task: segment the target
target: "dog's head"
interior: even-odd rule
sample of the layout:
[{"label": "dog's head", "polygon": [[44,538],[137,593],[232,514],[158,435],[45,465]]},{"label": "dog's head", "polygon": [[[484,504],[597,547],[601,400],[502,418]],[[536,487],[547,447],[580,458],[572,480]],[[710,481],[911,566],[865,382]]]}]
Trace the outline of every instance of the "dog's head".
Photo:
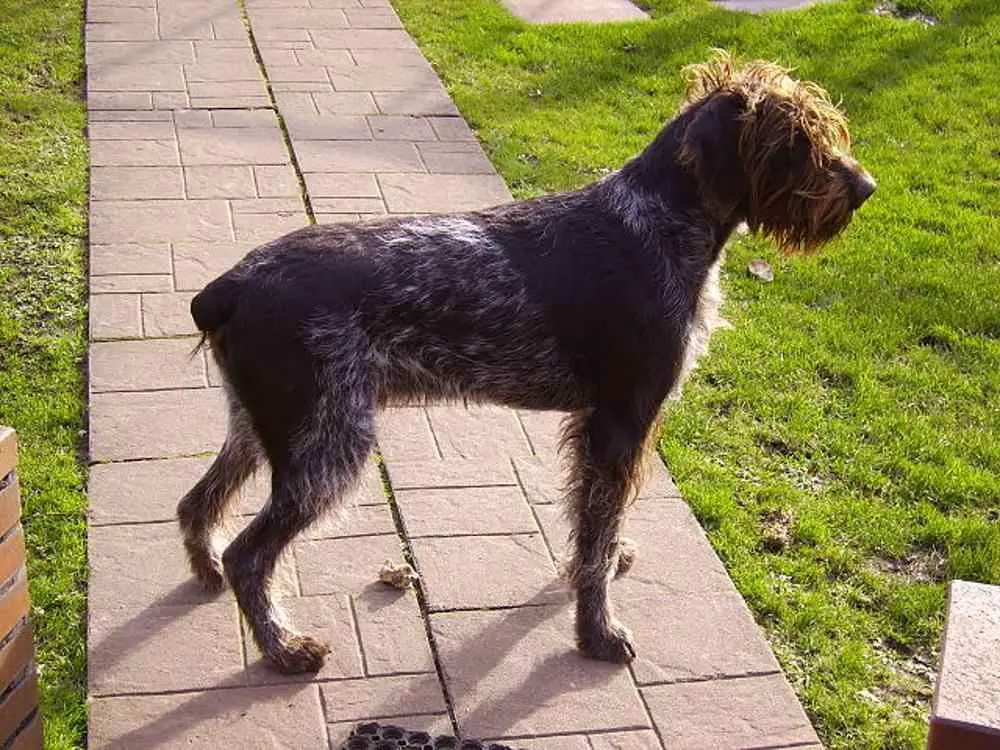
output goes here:
[{"label": "dog's head", "polygon": [[681,159],[694,174],[705,197],[740,213],[752,229],[773,237],[782,249],[809,251],[831,239],[846,227],[855,211],[874,191],[877,183],[850,154],[850,140],[845,117],[817,84],[793,80],[785,69],[768,62],[754,62],[739,66],[725,52],[718,52],[711,62],[687,67],[688,83],[685,108],[691,117],[682,137]]}]

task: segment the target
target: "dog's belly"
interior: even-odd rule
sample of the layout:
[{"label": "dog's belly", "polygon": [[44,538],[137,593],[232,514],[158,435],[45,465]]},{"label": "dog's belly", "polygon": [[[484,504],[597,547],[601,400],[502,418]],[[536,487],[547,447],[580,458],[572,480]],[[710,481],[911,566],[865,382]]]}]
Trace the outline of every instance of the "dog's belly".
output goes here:
[{"label": "dog's belly", "polygon": [[384,404],[465,400],[536,410],[573,411],[591,405],[593,391],[560,357],[555,347],[547,346],[545,340],[521,341],[520,345],[465,339],[429,339],[424,333],[419,346],[396,346],[377,355],[380,401]]}]

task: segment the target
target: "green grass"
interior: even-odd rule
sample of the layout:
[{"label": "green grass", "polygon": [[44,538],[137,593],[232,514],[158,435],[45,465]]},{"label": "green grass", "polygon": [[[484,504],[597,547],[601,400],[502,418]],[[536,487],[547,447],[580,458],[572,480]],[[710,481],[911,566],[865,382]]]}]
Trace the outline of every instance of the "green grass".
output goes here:
[{"label": "green grass", "polygon": [[83,67],[80,0],[0,0],[0,423],[17,428],[20,444],[19,475],[23,491],[23,520],[29,549],[28,568],[42,690],[42,704],[47,748],[83,747],[86,727],[85,692],[86,521],[85,474],[82,458],[84,399],[82,364],[85,350],[85,287],[83,259],[87,173],[84,109],[81,94]]},{"label": "green grass", "polygon": [[[783,259],[766,242],[742,237],[733,241],[724,282],[733,329],[721,332],[679,405],[670,407],[659,448],[768,637],[825,743],[836,749],[923,747],[932,679],[944,614],[946,580],[955,577],[1000,584],[1000,128],[1000,5],[994,0],[908,0],[900,6],[937,16],[937,25],[874,16],[871,0],[847,0],[802,11],[756,16],[725,11],[702,0],[649,0],[657,20],[626,25],[525,27],[490,0],[395,0],[402,17],[440,73],[513,191],[522,197],[581,185],[618,166],[645,145],[680,102],[680,66],[707,59],[710,47],[724,47],[741,57],[775,59],[827,87],[850,115],[856,154],[881,183],[879,191],[843,236],[818,257]],[[744,272],[749,260],[758,256],[775,265],[775,283],[763,284]]]}]

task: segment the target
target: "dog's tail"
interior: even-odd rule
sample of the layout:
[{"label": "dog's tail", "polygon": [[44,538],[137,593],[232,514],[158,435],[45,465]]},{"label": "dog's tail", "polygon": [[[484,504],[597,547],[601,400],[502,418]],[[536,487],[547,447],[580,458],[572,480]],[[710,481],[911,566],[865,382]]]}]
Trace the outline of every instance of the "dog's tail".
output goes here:
[{"label": "dog's tail", "polygon": [[191,300],[190,311],[195,324],[202,335],[195,349],[196,352],[205,346],[224,326],[232,316],[236,309],[239,297],[240,283],[229,274],[224,274],[211,282]]}]

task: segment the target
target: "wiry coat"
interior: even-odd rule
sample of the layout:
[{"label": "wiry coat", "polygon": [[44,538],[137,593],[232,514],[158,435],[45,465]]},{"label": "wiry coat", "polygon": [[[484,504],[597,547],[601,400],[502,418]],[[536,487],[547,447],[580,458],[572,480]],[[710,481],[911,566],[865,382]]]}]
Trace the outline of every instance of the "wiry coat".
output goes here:
[{"label": "wiry coat", "polygon": [[622,661],[635,655],[626,630],[612,620],[606,585],[617,565],[620,523],[634,487],[644,444],[664,399],[677,388],[705,347],[717,317],[719,264],[727,237],[741,220],[790,244],[811,247],[838,233],[874,185],[846,152],[846,129],[818,90],[795,88],[782,70],[760,64],[739,71],[724,57],[696,72],[691,101],[643,153],[616,173],[580,190],[461,215],[386,220],[304,228],[254,251],[195,298],[191,310],[226,379],[232,414],[230,437],[206,478],[181,502],[180,516],[195,572],[208,584],[221,585],[218,555],[209,537],[232,491],[265,455],[275,476],[271,503],[223,555],[225,572],[264,652],[284,671],[316,669],[324,647],[291,633],[276,617],[265,587],[278,553],[294,535],[346,492],[374,444],[374,413],[381,406],[412,401],[462,399],[568,413],[564,441],[569,461],[569,510],[574,522],[575,553],[568,573],[578,594],[577,633],[581,648],[594,657]]}]

